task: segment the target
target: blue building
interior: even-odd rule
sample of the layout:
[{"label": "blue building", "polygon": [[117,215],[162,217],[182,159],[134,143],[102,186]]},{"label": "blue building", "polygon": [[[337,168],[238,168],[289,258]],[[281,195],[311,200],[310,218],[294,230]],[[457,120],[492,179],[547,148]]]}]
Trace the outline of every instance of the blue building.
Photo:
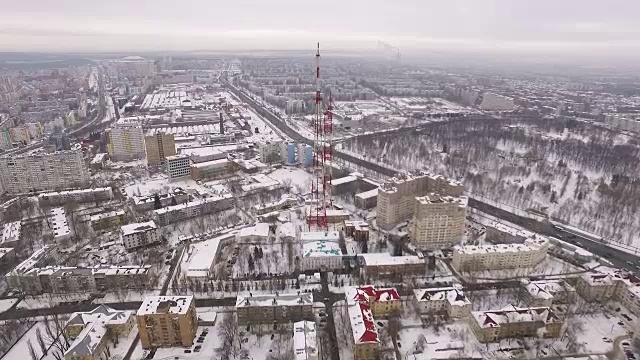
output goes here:
[{"label": "blue building", "polygon": [[295,150],[295,144],[293,143],[288,143],[287,146],[287,164],[295,164],[296,157],[295,156],[296,151]]},{"label": "blue building", "polygon": [[306,145],[304,148],[304,155],[303,166],[307,167],[311,167],[313,164],[313,150],[312,146]]}]

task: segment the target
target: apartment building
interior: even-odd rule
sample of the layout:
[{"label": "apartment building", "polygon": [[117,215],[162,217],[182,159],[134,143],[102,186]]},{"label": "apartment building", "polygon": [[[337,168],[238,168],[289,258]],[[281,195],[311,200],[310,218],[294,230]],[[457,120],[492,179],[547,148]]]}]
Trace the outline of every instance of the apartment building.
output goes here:
[{"label": "apartment building", "polygon": [[148,196],[135,196],[132,198],[134,206],[137,211],[146,211],[153,210],[154,208],[156,196],[157,195],[160,201],[162,207],[181,204],[187,202],[189,199],[189,195],[181,188],[177,187],[167,193],[150,195]]},{"label": "apartment building", "polygon": [[606,303],[610,301],[617,301],[625,307],[636,316],[640,316],[640,278],[632,273],[625,271],[614,269],[603,268],[592,272],[583,274],[579,277],[575,286],[576,291],[586,300],[590,302],[597,302]]},{"label": "apartment building", "polygon": [[224,159],[213,160],[211,161],[192,164],[190,166],[190,174],[193,180],[197,180],[208,179],[219,177],[228,174],[231,170],[231,163],[228,159],[224,158]]},{"label": "apartment building", "polygon": [[98,214],[90,216],[90,222],[92,227],[94,231],[101,231],[111,229],[126,223],[128,219],[124,210],[117,210]]},{"label": "apartment building", "polygon": [[285,328],[296,322],[306,320],[313,320],[313,297],[311,293],[285,293],[283,294],[265,294],[244,296],[238,295],[236,303],[237,322],[239,326],[267,325],[282,324]]},{"label": "apartment building", "polygon": [[110,158],[115,161],[131,161],[145,158],[145,140],[143,130],[139,123],[122,119],[117,121],[115,126],[107,131],[109,140],[108,149]]},{"label": "apartment building", "polygon": [[319,360],[318,351],[318,345],[315,321],[301,321],[294,323],[294,332],[293,343],[295,354],[295,360]]},{"label": "apartment building", "polygon": [[276,141],[277,142],[264,142],[259,145],[259,150],[260,160],[264,163],[278,163],[283,161],[286,157],[286,151],[283,156],[281,149],[285,143]]},{"label": "apartment building", "polygon": [[159,132],[145,137],[146,154],[147,158],[147,165],[152,166],[162,164],[165,162],[166,157],[176,155],[175,139],[174,134]]},{"label": "apartment building", "polygon": [[35,267],[41,258],[34,257],[35,254],[6,275],[7,282],[10,287],[31,295],[37,295],[47,293],[103,292],[118,289],[135,289],[140,290],[148,287],[148,281],[152,266],[147,265],[139,266],[101,266],[84,268],[60,266],[53,266]]},{"label": "apartment building", "polygon": [[460,271],[476,271],[506,269],[525,268],[533,267],[545,259],[550,243],[547,238],[539,235],[535,235],[521,244],[502,244],[470,246],[454,246],[453,253],[452,265]]},{"label": "apartment building", "polygon": [[460,318],[468,316],[471,311],[471,301],[466,297],[461,284],[456,284],[449,287],[418,289],[414,289],[414,300],[420,313],[423,314],[445,314],[451,318]]},{"label": "apartment building", "polygon": [[147,221],[149,222],[135,223],[122,226],[120,230],[121,237],[124,247],[129,251],[143,247],[160,243],[161,239],[159,229],[153,221]]},{"label": "apartment building", "polygon": [[523,280],[525,300],[529,306],[536,307],[550,307],[554,304],[564,304],[571,303],[572,300],[575,299],[576,291],[572,286],[562,279],[551,279],[547,280],[531,281]]},{"label": "apartment building", "polygon": [[111,187],[101,187],[103,188],[71,190],[58,192],[49,192],[38,195],[38,199],[41,206],[59,206],[69,202],[83,203],[87,202],[102,201],[113,199],[113,193]]},{"label": "apartment building", "polygon": [[190,161],[189,156],[180,154],[166,157],[165,162],[166,173],[170,179],[182,178],[183,177],[190,176],[191,172]]},{"label": "apartment building", "polygon": [[84,162],[81,151],[71,150],[57,152],[26,155],[7,155],[0,157],[0,180],[5,190],[10,193],[24,193],[32,191],[55,190],[62,190],[68,188],[85,187],[89,179],[88,171]]},{"label": "apartment building", "polygon": [[381,345],[378,330],[375,321],[375,317],[384,317],[391,313],[400,311],[402,304],[399,295],[395,289],[377,289],[372,286],[364,286],[362,287],[349,287],[345,288],[345,294],[347,305],[347,311],[353,336],[353,354],[355,360],[373,360],[379,358]]},{"label": "apartment building", "polygon": [[160,347],[190,347],[194,344],[194,340],[197,329],[197,317],[195,303],[193,296],[153,296],[145,298],[136,315],[141,345],[143,349],[148,349]]},{"label": "apartment building", "polygon": [[424,196],[415,198],[415,207],[413,213],[413,218],[409,226],[409,234],[411,243],[417,248],[421,250],[430,250],[450,247],[455,244],[460,242],[464,236],[466,212],[468,202],[468,198],[464,196],[459,197],[445,196],[433,193]]},{"label": "apartment building", "polygon": [[537,337],[541,335],[546,338],[554,338],[559,336],[564,321],[548,307],[539,307],[519,308],[511,305],[501,310],[475,311],[471,312],[470,321],[470,326],[479,342],[484,343],[497,342],[504,338],[525,337]]},{"label": "apartment building", "polygon": [[346,237],[353,237],[354,241],[361,242],[368,242],[369,238],[370,231],[368,222],[356,220],[354,221],[344,221],[344,232]]},{"label": "apartment building", "polygon": [[393,178],[386,182],[378,188],[377,201],[377,224],[382,228],[387,230],[392,228],[401,222],[411,219],[415,210],[415,198],[419,197],[432,193],[437,193],[443,196],[452,196],[459,197],[463,195],[464,190],[464,186],[459,182],[447,179],[439,175],[434,175],[423,172],[416,172],[418,173],[404,174]]},{"label": "apartment building", "polygon": [[361,270],[364,277],[377,278],[393,278],[399,276],[423,276],[426,271],[426,264],[425,260],[413,255],[403,256],[392,256],[388,253],[365,253],[357,255],[361,265]]},{"label": "apartment building", "polygon": [[167,207],[160,209],[154,210],[153,217],[156,223],[163,226],[179,221],[205,215],[234,208],[234,197],[230,194],[223,194],[221,195],[213,195],[206,198],[195,200],[181,204]]},{"label": "apartment building", "polygon": [[125,337],[129,334],[135,324],[133,313],[132,311],[118,311],[104,305],[101,305],[91,311],[85,312],[77,312],[72,314],[66,323],[64,329],[68,339],[72,340],[70,345],[64,354],[65,360],[98,360],[110,358],[108,347],[108,342],[113,341],[118,338]]}]

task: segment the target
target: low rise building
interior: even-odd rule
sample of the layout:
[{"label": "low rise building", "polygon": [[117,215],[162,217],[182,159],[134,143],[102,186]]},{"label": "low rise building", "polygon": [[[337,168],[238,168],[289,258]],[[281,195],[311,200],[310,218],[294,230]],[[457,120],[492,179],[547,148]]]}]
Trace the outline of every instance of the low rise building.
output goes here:
[{"label": "low rise building", "polygon": [[178,155],[169,156],[165,158],[166,168],[166,173],[170,179],[182,178],[183,177],[190,176],[191,172],[190,163],[190,158],[186,155],[180,154]]},{"label": "low rise building", "polygon": [[399,276],[423,276],[426,271],[426,264],[425,260],[413,255],[403,256],[392,256],[388,253],[366,253],[362,254],[358,254],[362,268],[363,277],[378,278],[393,278]]},{"label": "low rise building", "polygon": [[395,289],[377,289],[372,286],[364,286],[360,288],[356,287],[349,287],[345,288],[345,294],[347,305],[347,311],[353,336],[353,354],[355,360],[371,360],[379,358],[381,347],[381,343],[376,323],[374,317],[385,316],[400,311],[402,304],[400,298]]},{"label": "low rise building", "polygon": [[374,189],[355,194],[355,207],[363,209],[369,209],[373,208],[377,206],[378,188]]},{"label": "low rise building", "polygon": [[493,243],[522,243],[528,238],[529,238],[535,234],[527,230],[522,229],[506,224],[498,222],[493,222],[485,226],[486,230],[486,238]]},{"label": "low rise building", "polygon": [[160,347],[190,347],[194,344],[194,340],[197,329],[197,315],[193,296],[154,296],[145,298],[136,315],[141,345],[143,349],[148,349]]},{"label": "low rise building", "polygon": [[122,226],[120,231],[123,244],[126,250],[132,250],[147,246],[156,244],[161,242],[161,238],[159,230],[155,223],[152,221],[147,221],[149,222],[135,223]]},{"label": "low rise building", "polygon": [[264,242],[268,240],[271,232],[269,224],[267,223],[258,222],[255,225],[242,228],[237,234],[237,238],[239,242]]},{"label": "low rise building", "polygon": [[2,241],[0,243],[1,246],[6,247],[15,247],[19,242],[21,237],[22,223],[21,221],[17,221],[13,222],[10,222],[3,225]]},{"label": "low rise building", "polygon": [[425,314],[445,314],[451,318],[458,318],[467,317],[471,311],[471,303],[468,298],[464,295],[461,285],[457,284],[449,287],[418,289],[414,290],[414,300],[420,313]]},{"label": "low rise building", "polygon": [[466,211],[468,202],[468,198],[464,196],[459,197],[443,196],[433,193],[424,196],[415,198],[415,208],[413,212],[413,218],[409,226],[410,241],[417,248],[421,250],[431,250],[449,247],[461,241],[464,235],[465,227]]},{"label": "low rise building", "polygon": [[229,234],[199,242],[190,244],[190,250],[189,248],[190,254],[186,271],[187,279],[193,282],[198,281],[205,281],[214,277],[215,273],[215,266],[221,249],[225,244],[229,244],[235,240],[234,234]]},{"label": "low rise building", "polygon": [[261,215],[289,208],[297,204],[297,200],[293,197],[284,197],[277,201],[268,203],[260,204],[254,206],[254,210],[257,215]]},{"label": "low rise building", "polygon": [[102,266],[90,267],[48,266],[40,267],[36,266],[47,256],[43,255],[38,259],[35,254],[6,275],[8,286],[30,295],[37,295],[47,293],[102,292],[120,289],[142,290],[154,285],[148,283],[152,267],[148,265],[138,266]]},{"label": "low rise building", "polygon": [[67,220],[66,213],[63,207],[57,207],[51,209],[49,213],[49,223],[54,235],[54,240],[57,244],[61,245],[65,244],[71,237],[71,231]]},{"label": "low rise building", "polygon": [[351,237],[358,242],[368,242],[369,238],[369,224],[364,221],[354,220],[356,221],[344,221],[344,231],[346,236]]},{"label": "low rise building", "polygon": [[93,202],[109,200],[113,198],[112,188],[108,187],[103,187],[103,188],[71,190],[67,191],[43,193],[37,196],[41,206],[58,206],[63,205],[69,202],[83,203],[88,202]]},{"label": "low rise building", "polygon": [[267,325],[272,326],[279,324],[285,327],[290,327],[292,323],[305,320],[313,320],[313,297],[311,293],[289,294],[285,293],[283,294],[266,294],[243,296],[238,295],[236,303],[237,322],[239,326],[254,325]]},{"label": "low rise building", "polygon": [[484,343],[497,342],[504,338],[525,337],[534,337],[555,338],[560,336],[560,332],[563,325],[563,320],[548,307],[541,307],[519,308],[512,305],[500,310],[476,311],[471,312],[470,321],[470,326],[479,342]]},{"label": "low rise building", "polygon": [[183,204],[189,200],[189,195],[181,188],[178,187],[173,189],[167,193],[150,195],[148,196],[136,196],[132,197],[134,205],[136,211],[148,211],[154,209],[156,196],[157,195],[160,201],[161,207],[165,207],[175,205]]},{"label": "low rise building", "polygon": [[523,284],[526,301],[529,306],[538,307],[550,307],[554,304],[565,304],[570,303],[575,299],[576,291],[572,286],[562,279],[552,279],[548,280],[543,280],[533,281],[523,280]]},{"label": "low rise building", "polygon": [[221,195],[213,195],[206,198],[195,200],[182,204],[171,206],[165,208],[154,210],[153,217],[157,224],[164,226],[175,222],[209,214],[226,210],[233,208],[235,199],[231,194],[223,194]]},{"label": "low rise building", "polygon": [[302,244],[302,256],[300,264],[302,271],[313,270],[334,270],[343,268],[343,262],[342,253],[339,246],[339,240],[340,236],[337,231],[330,231],[326,232],[309,232],[300,234],[300,240]]},{"label": "low rise building", "polygon": [[101,231],[111,229],[121,225],[126,224],[127,220],[126,214],[124,210],[119,210],[115,211],[111,211],[90,216],[90,222],[92,227],[94,231]]},{"label": "low rise building", "polygon": [[611,301],[617,301],[635,315],[640,317],[640,278],[632,273],[626,271],[601,267],[595,271],[583,274],[579,277],[575,286],[576,291],[586,300],[590,302],[598,302],[605,303]]},{"label": "low rise building", "polygon": [[294,333],[293,342],[295,354],[295,360],[318,360],[319,358],[318,354],[319,352],[317,340],[317,336],[315,322],[311,321],[301,321],[294,323]]},{"label": "low rise building", "polygon": [[77,312],[72,314],[65,325],[64,330],[68,338],[73,340],[64,354],[65,360],[97,360],[109,358],[108,342],[113,341],[118,338],[128,336],[135,323],[134,317],[132,311],[118,311],[104,305],[101,305],[91,311],[87,312]]},{"label": "low rise building", "polygon": [[224,158],[225,159],[212,160],[212,161],[190,164],[190,174],[192,179],[195,180],[211,179],[223,176],[229,173],[231,169],[231,164],[228,159]]},{"label": "low rise building", "polygon": [[106,162],[108,158],[108,153],[97,153],[91,161],[90,164],[91,169],[96,170],[98,170],[103,169],[106,164]]},{"label": "low rise building", "polygon": [[521,244],[503,244],[489,245],[467,246],[455,246],[453,249],[453,256],[452,265],[459,271],[477,271],[522,268],[529,268],[536,265],[546,258],[547,251],[550,245],[549,240],[545,237],[539,235],[535,235]]}]

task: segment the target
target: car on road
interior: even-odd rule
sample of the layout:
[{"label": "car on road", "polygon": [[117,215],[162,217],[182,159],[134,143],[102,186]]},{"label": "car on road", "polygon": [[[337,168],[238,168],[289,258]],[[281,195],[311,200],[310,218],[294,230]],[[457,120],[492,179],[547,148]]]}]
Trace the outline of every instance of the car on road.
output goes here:
[{"label": "car on road", "polygon": [[193,352],[189,349],[186,349],[185,348],[184,353],[190,353]]}]

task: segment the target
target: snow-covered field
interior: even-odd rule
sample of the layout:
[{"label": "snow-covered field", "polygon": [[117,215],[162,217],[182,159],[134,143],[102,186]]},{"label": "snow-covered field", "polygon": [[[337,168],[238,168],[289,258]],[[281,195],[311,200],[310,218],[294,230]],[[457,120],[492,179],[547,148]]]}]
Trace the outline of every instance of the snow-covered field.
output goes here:
[{"label": "snow-covered field", "polygon": [[11,298],[9,299],[1,299],[0,302],[0,313],[3,312],[7,311],[9,309],[16,303],[20,300],[15,298]]}]

